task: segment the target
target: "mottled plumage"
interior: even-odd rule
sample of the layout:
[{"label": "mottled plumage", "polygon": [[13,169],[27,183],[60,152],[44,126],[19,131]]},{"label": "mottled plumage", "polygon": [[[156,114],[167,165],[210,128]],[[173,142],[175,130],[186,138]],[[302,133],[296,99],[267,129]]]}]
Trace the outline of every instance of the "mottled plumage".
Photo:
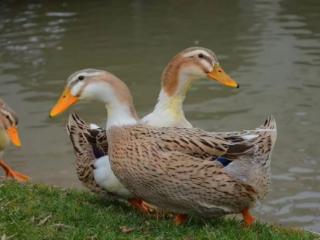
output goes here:
[{"label": "mottled plumage", "polygon": [[[229,133],[209,133],[199,129],[173,128],[155,128],[144,125],[113,127],[106,132],[100,129],[92,130],[88,128],[84,130],[85,137],[91,142],[96,142],[99,147],[110,155],[112,169],[121,182],[133,195],[164,209],[179,213],[195,213],[206,217],[219,216],[232,213],[238,213],[247,208],[251,208],[257,200],[263,198],[268,190],[270,179],[270,155],[276,139],[276,126],[275,121],[271,116],[263,125],[255,130]],[[225,167],[218,161],[213,161],[220,156],[232,161]],[[83,122],[77,121],[78,117],[74,116],[69,119],[74,124],[80,124],[84,127]]]},{"label": "mottled plumage", "polygon": [[[92,192],[110,196],[110,193],[107,192],[101,187],[97,184],[94,178],[94,164],[93,160],[98,158],[95,156],[94,149],[98,148],[94,141],[95,139],[91,137],[91,144],[88,140],[84,135],[83,131],[86,126],[85,122],[78,118],[76,125],[71,118],[67,126],[67,130],[71,140],[73,146],[74,152],[76,159],[75,164],[76,162],[76,170],[78,178],[84,185],[86,187],[92,191]],[[94,131],[90,132],[95,136],[94,135]]]}]

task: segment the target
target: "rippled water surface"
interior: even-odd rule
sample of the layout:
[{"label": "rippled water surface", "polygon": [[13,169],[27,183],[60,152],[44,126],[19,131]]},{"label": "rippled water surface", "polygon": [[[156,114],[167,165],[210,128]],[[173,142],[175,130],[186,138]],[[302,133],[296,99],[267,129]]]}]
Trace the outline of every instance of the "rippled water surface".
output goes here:
[{"label": "rippled water surface", "polygon": [[[279,131],[272,164],[273,182],[270,194],[256,209],[258,217],[264,221],[303,227],[320,232],[320,147],[319,143],[320,129],[320,2],[315,0],[235,1],[152,1],[137,1],[80,2],[43,1],[39,3],[19,3],[15,1],[0,1],[0,94],[19,114],[23,145],[21,149],[10,148],[6,153],[6,160],[15,168],[31,176],[33,181],[71,187],[81,187],[75,175],[73,152],[64,127],[68,113],[54,120],[48,119],[48,113],[61,91],[69,74],[82,68],[92,67],[106,69],[116,74],[128,84],[133,93],[136,106],[141,116],[152,110],[157,97],[161,71],[172,56],[186,47],[200,45],[214,50],[225,70],[241,84],[240,90],[228,89],[206,80],[197,82],[190,91],[185,106],[186,115],[194,125],[212,131],[247,129],[257,127],[270,113],[276,117]],[[103,124],[107,116],[102,105],[82,104],[75,107],[86,120]]]}]

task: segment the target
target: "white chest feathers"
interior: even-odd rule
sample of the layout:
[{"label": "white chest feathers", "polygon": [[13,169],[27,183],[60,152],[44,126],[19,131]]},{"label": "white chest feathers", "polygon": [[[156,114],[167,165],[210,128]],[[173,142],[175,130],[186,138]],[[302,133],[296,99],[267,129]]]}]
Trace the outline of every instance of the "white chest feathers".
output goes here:
[{"label": "white chest feathers", "polygon": [[96,160],[94,164],[95,169],[94,172],[94,176],[95,180],[99,186],[103,188],[107,191],[115,194],[121,197],[126,198],[130,198],[131,194],[120,182],[114,174],[111,168],[110,162],[108,156],[104,156],[97,159]]}]

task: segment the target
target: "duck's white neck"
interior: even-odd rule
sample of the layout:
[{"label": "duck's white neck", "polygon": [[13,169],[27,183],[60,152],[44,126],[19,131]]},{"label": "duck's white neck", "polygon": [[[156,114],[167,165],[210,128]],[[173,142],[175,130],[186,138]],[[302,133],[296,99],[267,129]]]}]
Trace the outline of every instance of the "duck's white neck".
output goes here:
[{"label": "duck's white neck", "polygon": [[105,105],[107,110],[108,116],[106,127],[108,129],[114,126],[133,125],[137,123],[137,119],[133,112],[132,111],[129,106],[123,105],[116,100],[111,103],[109,103]]},{"label": "duck's white neck", "polygon": [[89,100],[95,100],[104,103],[107,110],[108,115],[106,127],[107,129],[113,126],[130,125],[137,123],[137,116],[132,100],[129,90],[125,90],[126,92],[119,93],[116,89],[111,88],[108,84],[102,83],[97,84],[87,86],[86,90],[83,94],[83,97]]},{"label": "duck's white neck", "polygon": [[173,116],[177,117],[182,116],[184,117],[183,107],[183,103],[185,98],[185,95],[181,95],[177,94],[177,95],[170,96],[162,89],[160,92],[158,99],[158,101],[154,109],[153,113],[156,114],[162,112],[170,112],[169,116]]},{"label": "duck's white neck", "polygon": [[146,116],[144,120],[150,125],[159,126],[171,126],[188,127],[192,127],[185,117],[183,109],[183,103],[185,99],[186,94],[191,84],[192,80],[189,76],[181,73],[177,76],[177,84],[176,88],[174,92],[169,95],[163,86],[161,90],[158,99],[158,101],[152,113]]}]

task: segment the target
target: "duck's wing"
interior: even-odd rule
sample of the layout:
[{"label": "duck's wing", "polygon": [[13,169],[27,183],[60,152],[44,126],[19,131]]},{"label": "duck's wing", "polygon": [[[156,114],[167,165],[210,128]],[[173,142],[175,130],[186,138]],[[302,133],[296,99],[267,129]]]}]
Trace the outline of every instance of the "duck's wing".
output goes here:
[{"label": "duck's wing", "polygon": [[138,125],[136,126],[123,128],[129,131],[130,135],[129,138],[135,139],[139,142],[145,144],[153,141],[157,148],[164,152],[168,152],[172,151],[179,152],[201,159],[206,160],[210,158],[214,160],[220,157],[224,157],[232,161],[235,160],[247,159],[251,157],[255,154],[256,147],[255,145],[259,138],[258,137],[250,140],[235,136],[224,136],[220,134],[209,132],[207,132],[197,128],[154,128],[143,125]]},{"label": "duck's wing", "polygon": [[219,132],[213,133],[217,136],[229,142],[230,145],[233,146],[230,151],[227,152],[225,156],[226,157],[231,160],[237,159],[242,153],[241,149],[236,150],[235,147],[242,146],[246,146],[251,149],[255,156],[260,155],[264,158],[271,152],[275,143],[277,137],[277,133],[276,122],[273,116],[269,116],[262,125],[255,129],[251,130],[246,130],[235,132]]},{"label": "duck's wing", "polygon": [[[236,154],[241,152],[243,153],[251,148],[243,142],[231,141],[225,137],[215,133],[209,133],[200,129],[192,128],[194,129],[182,128],[154,128],[143,125],[136,125],[132,131],[132,135],[137,138],[137,140],[146,142],[153,141],[158,138],[161,141],[155,141],[158,148],[164,151],[175,151],[180,152],[202,159],[210,159],[214,160],[218,157],[227,154]],[[108,151],[108,138],[105,130],[99,129],[88,129],[87,137],[91,142],[96,142],[98,146],[106,152]],[[140,133],[143,138],[139,137]]]},{"label": "duck's wing", "polygon": [[[76,160],[76,167],[77,175],[80,181],[87,187],[92,191],[98,193],[107,194],[96,182],[94,178],[94,167],[93,165],[96,159],[106,154],[96,143],[94,138],[89,138],[87,133],[91,126],[84,121],[76,114],[70,115],[68,123],[66,127],[73,147]],[[97,130],[91,129],[93,134],[102,130],[98,128]]]},{"label": "duck's wing", "polygon": [[[134,135],[142,134],[144,138],[144,141],[153,141],[154,138],[159,138],[162,140],[156,143],[160,149],[167,151],[179,151],[204,160],[210,159],[213,160],[217,160],[222,167],[226,166],[230,163],[235,160],[249,159],[255,156],[260,149],[255,146],[269,136],[272,136],[272,141],[264,144],[258,144],[260,148],[264,148],[265,155],[269,154],[267,149],[271,150],[276,138],[276,127],[274,117],[269,117],[263,125],[253,130],[247,130],[235,132],[208,132],[195,128],[154,128],[143,125],[136,127]],[[108,141],[106,132],[102,129],[89,129],[87,137],[97,144],[102,149],[106,152],[108,151]],[[147,133],[143,132],[145,128],[149,129]]]}]

